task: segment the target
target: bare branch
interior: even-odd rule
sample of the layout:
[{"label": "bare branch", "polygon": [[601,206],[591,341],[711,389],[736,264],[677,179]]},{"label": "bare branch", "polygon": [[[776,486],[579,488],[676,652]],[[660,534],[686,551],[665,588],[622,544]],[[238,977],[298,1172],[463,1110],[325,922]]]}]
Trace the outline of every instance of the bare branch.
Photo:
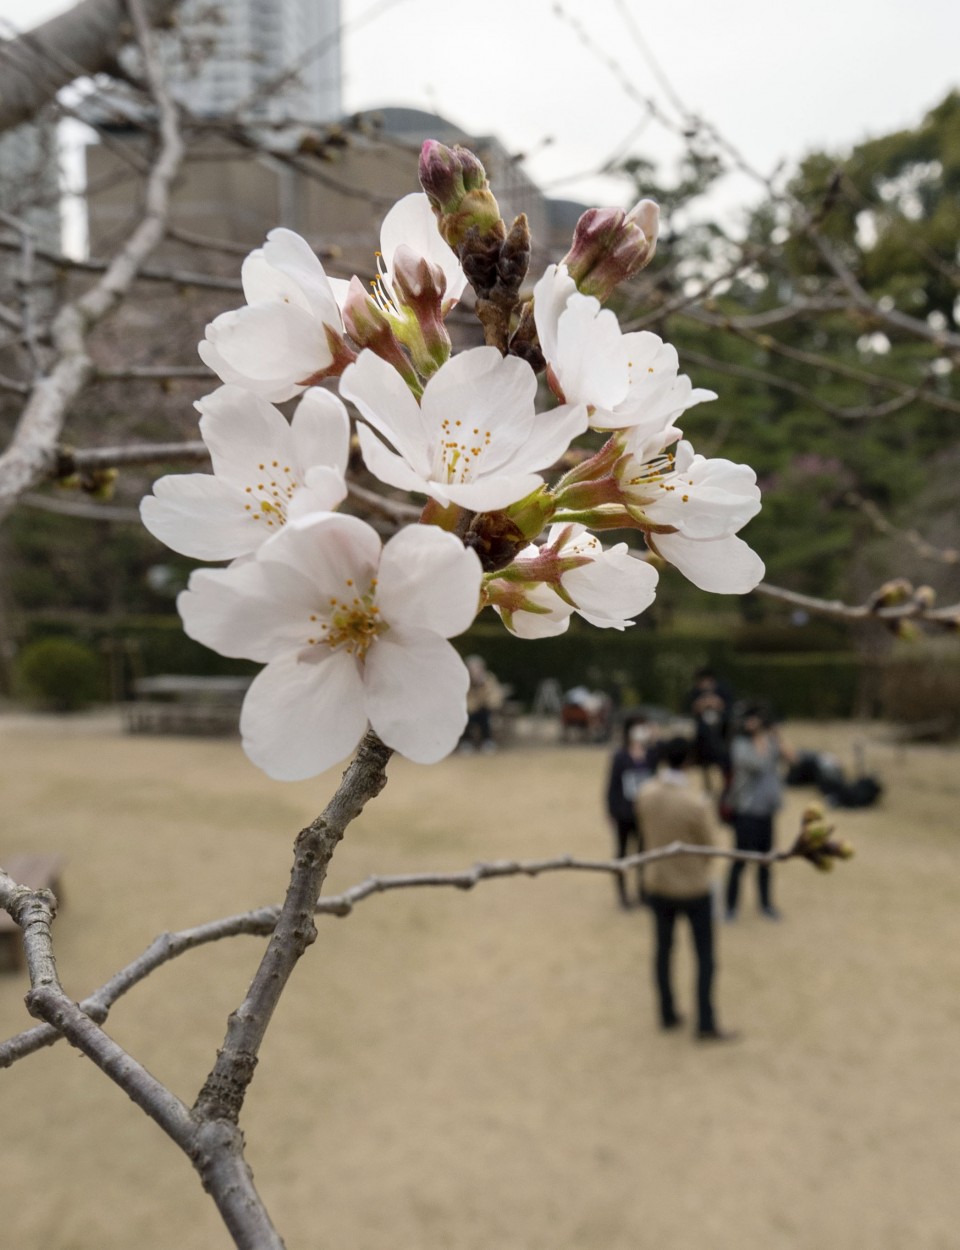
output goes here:
[{"label": "bare branch", "polygon": [[58,476],[70,476],[77,473],[94,472],[110,468],[178,461],[201,462],[209,459],[209,450],[201,440],[194,441],[150,444],[132,444],[121,446],[80,450],[65,448],[60,449]]},{"label": "bare branch", "polygon": [[[359,903],[373,896],[406,889],[435,887],[468,890],[485,881],[519,877],[532,877],[567,871],[619,875],[658,860],[688,855],[742,862],[775,863],[794,857],[794,850],[763,853],[675,842],[657,849],[614,860],[591,860],[568,855],[539,860],[482,862],[462,871],[416,873],[370,877],[337,895],[318,899],[312,914],[343,918],[349,916]],[[241,935],[268,936],[274,932],[281,913],[280,906],[266,906],[179,932],[162,934],[137,958],[79,1004],[81,1010],[102,1024],[115,1002],[160,967],[188,951],[216,941]],[[0,1069],[60,1040],[56,1029],[43,1026],[22,1032],[0,1045]]]},{"label": "bare branch", "polygon": [[[119,49],[130,40],[134,32],[123,0],[83,0],[66,12],[0,45],[0,133],[29,119],[64,86],[79,76],[109,70]],[[146,19],[152,25],[160,24],[172,11],[179,0],[142,0]]]},{"label": "bare branch", "polygon": [[845,497],[845,501],[860,510],[870,521],[877,531],[891,537],[901,539],[909,544],[921,557],[950,565],[960,564],[960,552],[955,547],[941,548],[927,542],[915,529],[903,530],[896,527],[885,517],[876,504],[851,490]]},{"label": "bare branch", "polygon": [[0,903],[21,927],[31,986],[26,1002],[31,1014],[43,1020],[85,1054],[184,1149],[188,1146],[192,1126],[189,1109],[101,1030],[95,1022],[67,997],[60,983],[52,943],[52,927],[56,914],[56,900],[49,890],[34,890],[18,884],[0,869]]},{"label": "bare branch", "polygon": [[358,502],[398,524],[415,521],[420,517],[421,509],[414,505],[401,500],[390,499],[374,491],[369,490],[352,481],[348,481],[347,486],[349,495]]},{"label": "bare branch", "polygon": [[215,376],[205,364],[195,365],[175,365],[141,366],[114,369],[98,368],[91,382],[142,381],[164,382],[178,380],[196,380],[214,383]]},{"label": "bare branch", "polygon": [[244,1000],[230,1018],[224,1043],[193,1108],[198,1118],[236,1122],[257,1063],[260,1046],[281,995],[299,959],[316,937],[313,915],[331,856],[349,824],[386,783],[386,765],[392,753],[371,730],[367,732],[337,791],[320,816],[298,834],[289,888],[273,934]]},{"label": "bare branch", "polygon": [[[729,329],[739,337],[766,351],[814,368],[826,370],[838,376],[890,391],[903,397],[906,402],[895,407],[901,407],[916,399],[938,409],[960,414],[960,402],[928,388],[929,378],[925,377],[919,384],[912,385],[888,375],[845,363],[828,356],[793,347],[772,336],[757,334],[747,327],[744,319],[713,315],[700,308],[684,314],[694,320],[720,328]],[[881,405],[872,409],[834,409],[832,414],[854,418],[858,415],[879,415],[896,409]],[[784,388],[784,381],[773,374],[765,374],[768,384]],[[814,397],[814,402],[823,407],[823,402]]]},{"label": "bare branch", "polygon": [[937,609],[933,605],[932,594],[927,587],[916,588],[903,579],[897,579],[882,586],[866,603],[851,605],[839,600],[826,600],[762,582],[755,588],[756,592],[814,613],[818,615],[851,621],[878,620],[891,625],[907,621],[922,621],[956,630],[960,622],[960,602]]},{"label": "bare branch", "polygon": [[[87,351],[86,336],[90,329],[112,311],[128,292],[145,258],[163,238],[169,206],[171,184],[184,154],[178,128],[176,111],[145,37],[137,21],[147,71],[159,109],[161,142],[160,153],[147,182],[145,215],[98,282],[76,301],[63,307],[52,324],[52,338],[57,360],[51,372],[39,379],[21,415],[10,446],[0,457],[0,520],[11,510],[19,494],[49,475],[55,463],[57,442],[71,404],[93,377],[96,368]],[[117,6],[102,4],[113,13]]]},{"label": "bare branch", "polygon": [[817,248],[823,258],[842,283],[856,307],[869,314],[870,318],[896,330],[931,342],[939,349],[945,351],[960,352],[960,334],[944,329],[936,329],[927,322],[904,313],[895,308],[884,308],[866,292],[834,247],[822,234],[811,216],[798,206],[797,211],[804,231]]},{"label": "bare branch", "polygon": [[128,524],[141,524],[140,513],[135,509],[70,499],[64,499],[27,492],[19,500],[20,505],[39,511],[81,519]]},{"label": "bare branch", "polygon": [[[137,271],[137,280],[149,281],[233,292],[242,291],[242,284],[239,278],[222,277],[191,271],[143,266]],[[98,273],[105,273],[109,267],[109,262],[92,259],[75,259],[61,253],[35,247],[34,252],[36,258],[54,266],[59,270]],[[0,250],[20,250],[21,245],[12,239],[0,238]],[[7,220],[7,214],[0,214],[0,218]],[[250,248],[243,248],[245,255]]]}]

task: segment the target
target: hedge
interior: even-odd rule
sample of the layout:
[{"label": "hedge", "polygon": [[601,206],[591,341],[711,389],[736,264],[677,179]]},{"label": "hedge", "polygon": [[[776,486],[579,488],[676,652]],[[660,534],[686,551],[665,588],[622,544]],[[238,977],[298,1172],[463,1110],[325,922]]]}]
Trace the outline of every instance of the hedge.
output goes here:
[{"label": "hedge", "polygon": [[[956,715],[960,700],[960,647],[956,643],[932,656],[924,647],[906,648],[878,661],[838,647],[848,639],[831,628],[749,627],[710,633],[706,625],[690,630],[659,630],[640,624],[626,631],[598,630],[575,619],[565,635],[533,642],[518,640],[488,616],[452,642],[462,655],[479,654],[521,704],[529,707],[542,680],[555,678],[564,690],[582,684],[609,692],[620,707],[646,703],[680,711],[696,669],[708,664],[729,681],[738,696],[767,699],[783,717],[824,718],[869,715],[912,722]],[[193,675],[244,675],[256,673],[258,665],[219,656],[186,637],[177,616],[106,619],[94,616],[34,616],[26,642],[53,635],[71,637],[104,655],[109,662],[113,697],[128,697],[132,678],[170,672]],[[792,649],[774,652],[774,641]],[[821,650],[805,649],[816,640]]]}]

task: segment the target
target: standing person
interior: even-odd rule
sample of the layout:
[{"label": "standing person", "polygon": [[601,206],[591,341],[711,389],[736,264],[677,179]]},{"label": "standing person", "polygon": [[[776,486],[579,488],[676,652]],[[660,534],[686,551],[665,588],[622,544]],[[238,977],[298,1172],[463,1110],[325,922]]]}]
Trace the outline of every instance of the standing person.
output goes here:
[{"label": "standing person", "polygon": [[498,680],[488,669],[483,658],[478,655],[470,655],[465,661],[469,676],[467,699],[468,720],[460,742],[460,751],[468,752],[478,748],[487,753],[497,748],[492,734],[491,713],[502,706],[503,692]]},{"label": "standing person", "polygon": [[694,761],[702,770],[705,790],[711,791],[711,769],[716,766],[724,776],[729,766],[728,744],[733,696],[729,688],[710,667],[701,667],[694,675],[694,685],[687,697],[687,709],[695,721],[693,755]]},{"label": "standing person", "polygon": [[[719,1028],[712,1003],[715,967],[712,895],[712,860],[698,856],[678,856],[646,865],[647,898],[655,919],[655,971],[662,1029],[672,1030],[684,1023],[676,1010],[671,981],[671,958],[676,917],[685,915],[690,923],[697,961],[697,1039],[704,1041],[732,1041],[737,1035]],[[661,747],[661,766],[656,776],[640,788],[636,802],[638,827],[647,851],[676,841],[705,846],[715,845],[713,811],[709,797],[691,786],[687,769],[691,746],[684,738],[672,738]]]},{"label": "standing person", "polygon": [[[774,848],[774,816],[782,801],[781,760],[790,760],[791,754],[781,743],[766,710],[754,705],[745,710],[739,730],[732,741],[731,756],[732,772],[729,799],[737,849],[766,853]],[[782,917],[772,901],[772,873],[769,865],[760,863],[757,867],[758,900],[761,914],[773,922]],[[734,861],[731,865],[726,888],[726,919],[731,922],[737,916],[740,881],[746,864]]]},{"label": "standing person", "polygon": [[[623,744],[612,756],[607,789],[607,809],[615,828],[617,858],[625,858],[634,848],[638,852],[644,848],[637,829],[635,802],[640,786],[652,776],[656,766],[655,732],[644,718],[635,718],[625,723]],[[626,910],[635,904],[629,897],[625,874],[616,874],[615,881],[620,906]],[[641,875],[636,898],[637,904],[644,901]]]}]

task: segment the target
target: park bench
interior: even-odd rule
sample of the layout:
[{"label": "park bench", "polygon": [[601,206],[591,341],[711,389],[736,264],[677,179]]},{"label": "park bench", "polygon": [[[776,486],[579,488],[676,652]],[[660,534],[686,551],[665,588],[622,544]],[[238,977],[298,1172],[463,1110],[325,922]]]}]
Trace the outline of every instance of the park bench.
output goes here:
[{"label": "park bench", "polygon": [[[8,855],[0,865],[13,880],[32,889],[50,889],[62,904],[60,879],[63,860],[61,856],[51,853],[32,852]],[[20,928],[7,911],[0,909],[0,971],[17,971],[23,966],[24,956]]]},{"label": "park bench", "polygon": [[238,732],[240,708],[251,679],[247,677],[206,677],[171,675],[162,675],[136,680],[133,685],[134,699],[123,706],[126,732],[133,733],[224,736]]}]

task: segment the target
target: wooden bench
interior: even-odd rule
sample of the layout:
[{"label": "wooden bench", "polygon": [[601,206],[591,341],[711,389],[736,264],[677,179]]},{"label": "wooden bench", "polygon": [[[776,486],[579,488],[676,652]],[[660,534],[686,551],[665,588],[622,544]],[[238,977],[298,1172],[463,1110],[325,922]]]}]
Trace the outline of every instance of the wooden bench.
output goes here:
[{"label": "wooden bench", "polygon": [[[35,889],[49,889],[57,896],[58,902],[62,904],[61,883],[62,857],[54,853],[33,852],[8,855],[0,866],[17,883]],[[6,910],[0,909],[0,971],[17,971],[24,965],[24,955],[20,928]]]}]

